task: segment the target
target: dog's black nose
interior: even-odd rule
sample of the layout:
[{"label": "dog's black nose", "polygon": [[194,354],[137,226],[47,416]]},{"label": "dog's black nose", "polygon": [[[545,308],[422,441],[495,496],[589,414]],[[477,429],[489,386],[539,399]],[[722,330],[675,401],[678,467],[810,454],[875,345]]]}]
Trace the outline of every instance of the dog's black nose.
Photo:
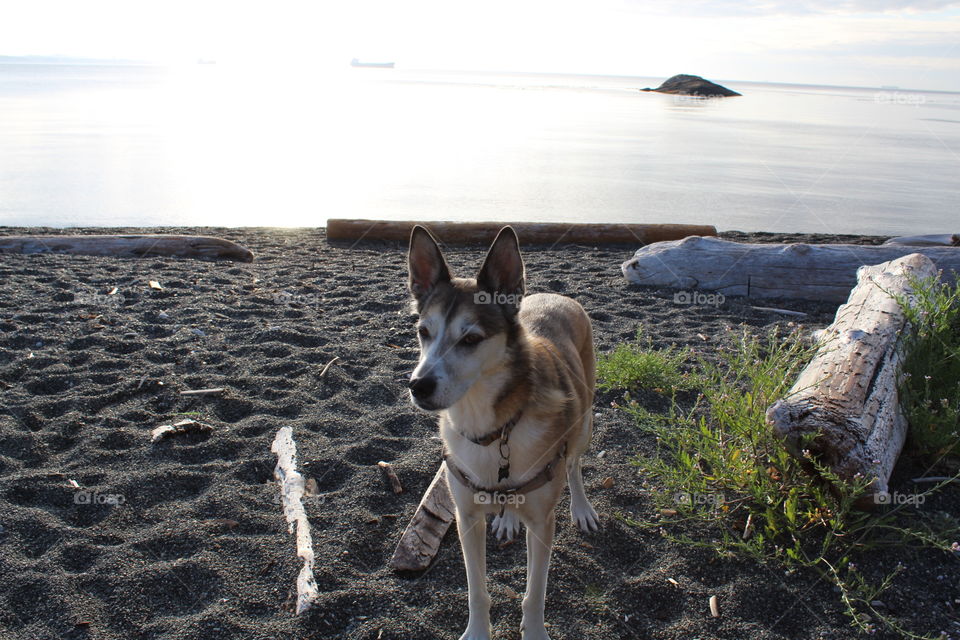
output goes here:
[{"label": "dog's black nose", "polygon": [[416,398],[421,399],[425,399],[431,396],[435,390],[437,385],[437,381],[435,377],[431,376],[426,376],[422,377],[411,377],[408,386]]}]

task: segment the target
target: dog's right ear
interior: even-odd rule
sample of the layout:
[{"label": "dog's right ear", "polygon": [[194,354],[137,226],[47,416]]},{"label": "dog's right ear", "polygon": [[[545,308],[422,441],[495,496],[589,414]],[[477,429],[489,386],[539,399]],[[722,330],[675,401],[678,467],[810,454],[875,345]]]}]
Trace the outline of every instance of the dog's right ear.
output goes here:
[{"label": "dog's right ear", "polygon": [[408,255],[409,273],[409,289],[414,298],[419,301],[424,297],[440,282],[450,281],[451,277],[449,268],[435,239],[425,227],[417,225],[412,230]]}]

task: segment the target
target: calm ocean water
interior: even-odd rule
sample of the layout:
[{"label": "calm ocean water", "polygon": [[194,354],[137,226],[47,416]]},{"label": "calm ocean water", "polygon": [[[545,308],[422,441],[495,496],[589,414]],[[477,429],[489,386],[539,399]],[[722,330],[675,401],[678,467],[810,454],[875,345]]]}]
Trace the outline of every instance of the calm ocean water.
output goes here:
[{"label": "calm ocean water", "polygon": [[720,100],[700,100],[636,91],[663,79],[616,77],[464,73],[345,68],[342,72],[320,74],[307,67],[244,69],[205,64],[173,69],[127,66],[0,65],[0,225],[101,226],[218,225],[319,226],[329,217],[418,219],[709,223],[724,229],[880,234],[957,232],[960,173],[960,94],[724,82],[745,96]]}]

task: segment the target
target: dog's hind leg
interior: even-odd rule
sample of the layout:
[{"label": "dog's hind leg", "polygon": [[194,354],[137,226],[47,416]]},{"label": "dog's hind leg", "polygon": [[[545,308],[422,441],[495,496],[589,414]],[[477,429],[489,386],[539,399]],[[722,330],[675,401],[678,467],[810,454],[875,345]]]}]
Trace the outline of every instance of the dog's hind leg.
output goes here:
[{"label": "dog's hind leg", "polygon": [[[571,496],[570,506],[572,521],[584,532],[598,531],[600,522],[597,514],[586,495],[581,472],[581,462],[582,450],[573,450],[567,459],[567,475]],[[589,434],[592,430],[593,414],[588,412],[583,425],[584,433]]]},{"label": "dog's hind leg", "polygon": [[549,640],[544,623],[545,593],[555,530],[555,515],[552,508],[544,517],[544,521],[526,522],[527,530],[527,579],[526,592],[522,602],[522,611],[521,632],[522,640]]},{"label": "dog's hind leg", "polygon": [[468,594],[469,618],[467,628],[459,640],[490,640],[491,636],[490,617],[489,613],[491,601],[486,584],[486,516],[478,512],[465,513],[458,510],[457,517],[458,531],[461,543],[466,571]]},{"label": "dog's hind leg", "polygon": [[517,510],[508,508],[503,510],[503,513],[495,516],[492,522],[492,528],[498,540],[506,541],[513,540],[519,534],[520,528],[520,521]]}]

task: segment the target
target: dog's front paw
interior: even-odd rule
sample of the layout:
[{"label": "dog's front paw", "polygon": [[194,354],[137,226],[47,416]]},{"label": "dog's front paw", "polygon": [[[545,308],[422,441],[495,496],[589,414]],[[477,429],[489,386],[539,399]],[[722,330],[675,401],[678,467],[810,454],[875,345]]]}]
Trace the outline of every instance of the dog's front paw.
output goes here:
[{"label": "dog's front paw", "polygon": [[537,625],[529,628],[524,624],[521,628],[521,640],[551,640],[543,625]]},{"label": "dog's front paw", "polygon": [[479,629],[473,629],[468,626],[464,633],[461,635],[460,640],[491,640],[491,634],[489,627],[485,630]]},{"label": "dog's front paw", "polygon": [[587,533],[597,531],[600,525],[600,520],[598,515],[588,500],[580,504],[571,504],[571,515],[574,522],[582,532]]},{"label": "dog's front paw", "polygon": [[520,522],[518,514],[515,510],[505,509],[501,515],[496,515],[493,520],[491,527],[498,540],[507,541],[515,539],[518,535],[520,530]]}]

